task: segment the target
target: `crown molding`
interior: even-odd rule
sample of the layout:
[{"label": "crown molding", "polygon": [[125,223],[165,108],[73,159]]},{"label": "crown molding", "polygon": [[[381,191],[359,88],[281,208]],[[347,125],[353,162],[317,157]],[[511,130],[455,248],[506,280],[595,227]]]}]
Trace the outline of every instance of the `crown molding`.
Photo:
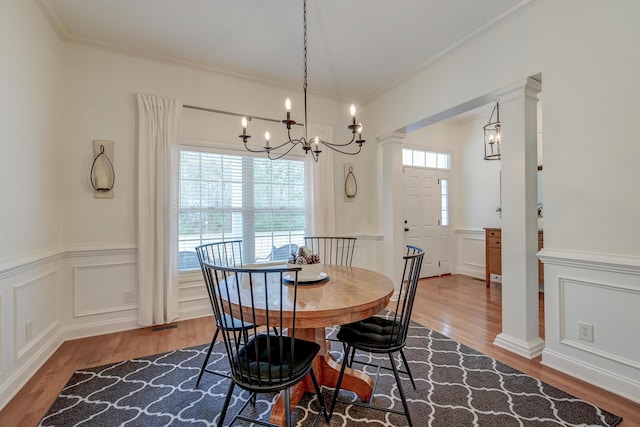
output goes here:
[{"label": "crown molding", "polygon": [[[52,0],[35,0],[45,16],[62,41],[74,44],[96,48],[133,57],[146,59],[168,64],[181,66],[250,81],[270,86],[274,86],[284,89],[302,91],[302,85],[266,77],[258,74],[254,74],[214,65],[210,63],[192,60],[180,57],[163,52],[141,49],[103,41],[99,39],[83,36],[70,31],[52,4]],[[344,97],[326,91],[309,89],[310,94],[344,102]],[[354,102],[350,98],[349,102]]]},{"label": "crown molding", "polygon": [[521,14],[543,0],[522,0],[509,9],[460,39],[445,49],[430,58],[412,70],[400,76],[399,78],[375,91],[370,95],[363,99],[363,103],[368,103],[387,92],[397,87],[404,81],[412,77],[428,68],[443,59],[451,53],[471,42],[473,40],[491,31],[496,27],[505,23]]},{"label": "crown molding", "polygon": [[35,0],[36,4],[37,4],[52,27],[57,34],[60,39],[64,41],[67,40],[69,33],[68,29],[64,23],[64,22],[51,3],[51,0]]}]

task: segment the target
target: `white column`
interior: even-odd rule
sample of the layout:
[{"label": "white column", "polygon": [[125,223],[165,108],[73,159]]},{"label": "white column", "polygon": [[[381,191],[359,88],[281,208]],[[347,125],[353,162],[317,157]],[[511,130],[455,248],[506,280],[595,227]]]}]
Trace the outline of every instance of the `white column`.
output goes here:
[{"label": "white column", "polygon": [[403,192],[402,145],[405,137],[404,133],[395,132],[378,138],[377,140],[380,147],[382,172],[381,193],[380,198],[381,202],[383,235],[383,246],[381,260],[383,273],[394,281],[395,295],[397,295],[402,273],[403,263],[402,258],[404,254],[403,249],[403,224],[402,220]]},{"label": "white column", "polygon": [[541,354],[545,343],[539,336],[538,300],[537,233],[537,94],[541,88],[540,82],[530,78],[497,93],[499,97],[502,128],[501,173],[502,189],[502,332],[496,337],[494,344],[527,358],[531,359]]}]

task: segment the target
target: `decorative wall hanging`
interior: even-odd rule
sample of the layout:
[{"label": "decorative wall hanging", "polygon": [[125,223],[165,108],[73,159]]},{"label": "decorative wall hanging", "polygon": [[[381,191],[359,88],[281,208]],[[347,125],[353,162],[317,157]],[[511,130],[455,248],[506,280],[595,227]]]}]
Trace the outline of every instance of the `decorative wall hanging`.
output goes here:
[{"label": "decorative wall hanging", "polygon": [[344,183],[345,201],[352,201],[356,196],[358,191],[356,178],[354,174],[353,164],[345,163],[344,166]]},{"label": "decorative wall hanging", "polygon": [[90,177],[90,181],[96,198],[113,198],[113,189],[115,181],[115,173],[112,161],[113,155],[113,141],[97,140],[93,140],[94,150],[94,158],[91,166]]}]

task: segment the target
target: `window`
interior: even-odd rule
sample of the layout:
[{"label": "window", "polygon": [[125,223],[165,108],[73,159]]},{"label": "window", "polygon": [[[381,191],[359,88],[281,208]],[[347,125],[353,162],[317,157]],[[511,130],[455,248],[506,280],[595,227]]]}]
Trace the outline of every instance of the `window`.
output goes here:
[{"label": "window", "polygon": [[448,179],[440,179],[441,197],[441,223],[440,221],[441,226],[449,226],[449,216],[448,193]]},{"label": "window", "polygon": [[451,165],[450,164],[450,154],[446,153],[440,153],[428,151],[407,148],[403,148],[402,154],[403,164],[405,166],[409,166],[450,170]]},{"label": "window", "polygon": [[194,250],[196,246],[210,242],[237,239],[243,239],[243,263],[249,263],[282,260],[288,257],[290,244],[298,244],[303,241],[305,226],[306,173],[304,160],[271,160],[263,158],[203,151],[181,150],[180,161],[178,245],[179,249],[179,270],[200,269]]}]

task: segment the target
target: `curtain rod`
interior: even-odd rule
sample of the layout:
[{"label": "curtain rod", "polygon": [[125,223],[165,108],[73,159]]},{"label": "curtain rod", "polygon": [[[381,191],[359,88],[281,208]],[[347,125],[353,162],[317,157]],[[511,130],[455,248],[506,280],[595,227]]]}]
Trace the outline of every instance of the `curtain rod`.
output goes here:
[{"label": "curtain rod", "polygon": [[[259,120],[281,123],[281,120],[262,117],[243,114],[233,112],[225,111],[190,105],[183,105],[183,108],[185,108],[202,111],[215,113],[220,114],[230,115],[240,117],[246,117],[249,121],[254,119]],[[295,124],[299,126],[304,126],[304,124],[300,123]]]}]

